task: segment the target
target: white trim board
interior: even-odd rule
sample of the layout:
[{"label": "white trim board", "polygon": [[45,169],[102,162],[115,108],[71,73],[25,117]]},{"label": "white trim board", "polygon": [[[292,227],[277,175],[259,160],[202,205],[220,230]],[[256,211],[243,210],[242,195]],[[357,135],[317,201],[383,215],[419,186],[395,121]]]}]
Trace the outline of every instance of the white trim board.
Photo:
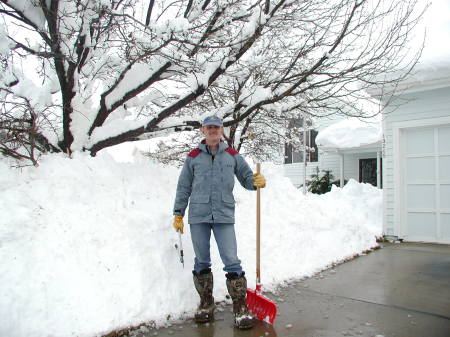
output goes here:
[{"label": "white trim board", "polygon": [[425,119],[421,119],[404,121],[396,122],[392,122],[391,125],[394,131],[397,129],[411,128],[415,127],[419,127],[434,126],[442,124],[446,124],[450,123],[450,116],[445,116],[447,117],[441,117]]}]

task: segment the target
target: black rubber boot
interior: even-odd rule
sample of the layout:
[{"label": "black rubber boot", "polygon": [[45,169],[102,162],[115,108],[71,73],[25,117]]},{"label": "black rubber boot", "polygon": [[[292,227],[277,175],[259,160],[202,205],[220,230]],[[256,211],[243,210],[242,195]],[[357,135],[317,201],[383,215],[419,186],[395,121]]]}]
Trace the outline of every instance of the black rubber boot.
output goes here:
[{"label": "black rubber boot", "polygon": [[227,278],[226,283],[228,291],[232,299],[233,303],[233,309],[235,326],[240,329],[248,329],[253,327],[253,322],[254,318],[248,309],[245,299],[246,295],[247,281],[244,274],[239,275],[236,273],[227,273],[226,276]]},{"label": "black rubber boot", "polygon": [[194,320],[198,323],[203,323],[210,322],[214,317],[214,312],[215,308],[214,299],[212,295],[213,291],[213,275],[210,268],[199,271],[198,273],[193,270],[193,278],[195,287],[200,297],[200,303],[198,308],[195,314]]}]

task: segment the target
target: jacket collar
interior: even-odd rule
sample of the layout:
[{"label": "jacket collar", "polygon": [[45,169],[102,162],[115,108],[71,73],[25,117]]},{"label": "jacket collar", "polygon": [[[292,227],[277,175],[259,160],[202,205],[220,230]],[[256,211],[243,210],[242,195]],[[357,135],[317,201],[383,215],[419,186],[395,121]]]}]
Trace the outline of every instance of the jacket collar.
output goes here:
[{"label": "jacket collar", "polygon": [[[220,142],[218,145],[217,154],[224,151],[225,149],[229,147],[226,142],[221,141]],[[207,145],[206,144],[205,139],[201,141],[201,142],[198,146],[199,149],[203,152],[208,153],[207,149]]]}]

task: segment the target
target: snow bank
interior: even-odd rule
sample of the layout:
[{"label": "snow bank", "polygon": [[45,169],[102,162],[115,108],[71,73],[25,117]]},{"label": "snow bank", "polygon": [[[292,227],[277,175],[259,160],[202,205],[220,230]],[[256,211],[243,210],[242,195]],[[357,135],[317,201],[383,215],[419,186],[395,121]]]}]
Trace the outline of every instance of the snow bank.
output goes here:
[{"label": "snow bank", "polygon": [[[154,320],[157,325],[167,324],[167,317],[180,318],[192,315],[198,301],[192,282],[193,253],[188,225],[183,236],[186,268],[181,267],[174,245],[179,240],[171,225],[171,211],[179,170],[148,163],[134,164],[115,162],[107,153],[95,158],[78,154],[70,160],[61,155],[46,155],[38,168],[11,169],[0,159],[0,215],[0,285],[0,336],[28,336],[94,336],[116,329]],[[376,245],[375,236],[381,235],[382,192],[370,186],[351,181],[343,188],[334,188],[329,194],[304,196],[282,175],[279,167],[263,164],[269,186],[262,191],[262,280],[265,289],[274,289],[285,281],[310,275],[335,262]],[[255,286],[255,193],[237,187],[235,191],[237,206],[237,230],[239,253],[251,287]],[[213,270],[215,274],[214,294],[217,300],[224,300],[226,292],[225,279],[215,242],[212,247]]]}]

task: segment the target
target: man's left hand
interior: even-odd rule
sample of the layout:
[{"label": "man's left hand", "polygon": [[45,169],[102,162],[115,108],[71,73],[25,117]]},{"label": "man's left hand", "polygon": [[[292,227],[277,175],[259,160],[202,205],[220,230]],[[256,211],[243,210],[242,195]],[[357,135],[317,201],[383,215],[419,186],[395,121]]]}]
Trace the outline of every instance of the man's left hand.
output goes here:
[{"label": "man's left hand", "polygon": [[266,186],[266,182],[265,178],[262,174],[258,173],[254,173],[256,174],[253,174],[254,181],[253,182],[253,186],[257,187],[258,188],[264,188]]},{"label": "man's left hand", "polygon": [[184,224],[183,220],[183,216],[181,215],[175,215],[174,218],[173,222],[173,226],[177,232],[180,231],[182,235],[183,234]]}]

